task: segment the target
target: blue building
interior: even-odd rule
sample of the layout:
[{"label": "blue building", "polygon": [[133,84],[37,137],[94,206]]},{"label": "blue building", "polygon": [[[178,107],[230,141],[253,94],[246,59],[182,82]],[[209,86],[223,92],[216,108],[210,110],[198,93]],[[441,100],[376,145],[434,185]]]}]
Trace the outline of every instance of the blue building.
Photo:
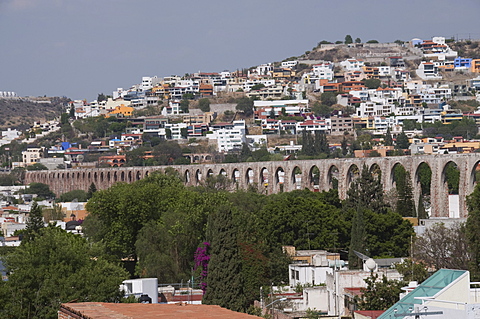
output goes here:
[{"label": "blue building", "polygon": [[472,59],[470,58],[466,58],[458,57],[454,59],[454,67],[457,68],[470,68],[471,66]]}]

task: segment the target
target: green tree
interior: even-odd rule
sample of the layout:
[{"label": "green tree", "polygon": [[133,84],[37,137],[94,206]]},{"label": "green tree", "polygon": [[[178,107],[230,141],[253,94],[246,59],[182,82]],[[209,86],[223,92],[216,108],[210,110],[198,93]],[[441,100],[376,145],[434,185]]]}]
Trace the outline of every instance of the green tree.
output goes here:
[{"label": "green tree", "polygon": [[317,101],[313,104],[312,110],[317,116],[330,117],[332,110],[330,106],[323,104],[322,104]]},{"label": "green tree", "polygon": [[121,268],[107,262],[99,256],[92,255],[92,251],[86,240],[79,236],[64,231],[56,227],[48,227],[41,230],[33,240],[23,243],[4,259],[9,273],[8,281],[0,286],[0,299],[2,299],[2,306],[0,310],[0,318],[57,318],[57,314],[60,304],[74,300],[81,302],[119,302],[122,298],[122,293],[118,288],[120,283],[128,277],[126,272]]},{"label": "green tree", "polygon": [[87,200],[90,199],[97,190],[96,186],[94,182],[92,182],[89,187],[87,193]]},{"label": "green tree", "polygon": [[26,230],[24,234],[24,239],[30,241],[34,239],[39,234],[40,230],[44,228],[45,227],[43,217],[42,208],[36,203],[38,202],[33,202],[33,203],[31,207],[26,225]]},{"label": "green tree", "polygon": [[393,146],[393,140],[391,134],[390,127],[388,127],[384,138],[384,145],[387,146]]},{"label": "green tree", "polygon": [[320,101],[321,103],[330,107],[337,103],[337,94],[333,92],[323,92],[320,97]]},{"label": "green tree", "polygon": [[370,78],[372,79],[366,79],[363,81],[365,86],[370,89],[376,89],[381,86],[381,81],[378,79]]},{"label": "green tree", "polygon": [[61,194],[59,198],[58,199],[59,202],[73,202],[71,201],[76,200],[79,202],[86,202],[88,199],[88,193],[83,190],[73,190],[68,192]]},{"label": "green tree", "polygon": [[469,267],[468,268],[471,273],[472,280],[480,280],[480,236],[478,236],[480,229],[480,184],[477,184],[472,194],[467,197],[468,215],[466,226],[466,237],[468,245],[468,252],[470,255]]},{"label": "green tree", "polygon": [[358,301],[358,308],[361,310],[386,310],[396,303],[398,301],[399,295],[402,291],[401,289],[406,283],[402,281],[392,280],[388,280],[386,276],[383,276],[381,280],[378,280],[378,274],[373,274],[365,280],[367,287],[363,289],[362,288],[363,294]]},{"label": "green tree", "polygon": [[355,43],[360,44],[361,43],[361,39],[357,37],[355,40]]},{"label": "green tree", "polygon": [[42,170],[48,170],[48,168],[44,165],[40,163],[35,163],[31,165],[29,165],[25,168],[29,171]]},{"label": "green tree", "polygon": [[244,311],[247,307],[247,301],[243,290],[244,286],[242,272],[242,264],[240,258],[240,248],[238,245],[236,230],[232,218],[232,211],[230,207],[226,206],[221,206],[218,211],[210,215],[207,228],[207,240],[211,245],[209,266],[208,267],[207,286],[203,301],[206,304],[218,305],[236,311]]},{"label": "green tree", "polygon": [[29,194],[37,194],[39,197],[44,198],[51,198],[55,197],[55,195],[50,189],[48,185],[43,183],[33,183],[29,184],[29,187],[24,190],[24,193]]},{"label": "green tree", "polygon": [[246,117],[253,115],[254,105],[253,99],[247,97],[243,97],[238,99],[237,100],[236,110],[239,111],[243,112]]},{"label": "green tree", "polygon": [[346,34],[345,39],[344,43],[346,44],[350,44],[353,43],[353,40],[351,35],[347,35]]},{"label": "green tree", "polygon": [[408,149],[410,145],[409,139],[408,138],[404,131],[402,131],[397,137],[396,142],[395,149]]},{"label": "green tree", "polygon": [[253,85],[251,88],[251,90],[259,90],[265,87],[266,86],[262,83],[260,83]]},{"label": "green tree", "polygon": [[416,212],[414,200],[413,195],[413,186],[412,188],[410,173],[406,171],[402,165],[396,165],[394,169],[394,177],[396,185],[397,198],[396,207],[396,211],[401,215],[405,217],[416,217]]},{"label": "green tree", "polygon": [[362,263],[358,256],[354,253],[357,252],[364,254],[366,253],[366,229],[364,215],[364,209],[359,207],[356,212],[352,221],[351,238],[348,257],[349,265],[349,269],[362,269]]},{"label": "green tree", "polygon": [[[93,197],[88,201],[86,208],[90,213],[85,220],[84,233],[94,241],[104,242],[107,253],[120,258],[136,258],[136,252],[135,245],[139,231],[149,222],[160,219],[163,214],[171,209],[170,204],[180,201],[184,193],[184,186],[177,176],[153,173],[147,177],[131,184],[121,183],[116,184],[108,189],[95,192]],[[86,220],[98,218],[99,223],[90,223]]]},{"label": "green tree", "polygon": [[188,113],[189,111],[189,107],[190,101],[187,99],[182,99],[180,102],[180,109],[182,113]]},{"label": "green tree", "polygon": [[418,281],[416,282],[421,283],[429,277],[428,268],[422,261],[416,262],[411,259],[406,259],[401,263],[395,264],[395,269],[403,276],[403,280],[407,282],[414,281]]},{"label": "green tree", "polygon": [[203,98],[198,101],[198,103],[199,109],[203,111],[204,112],[210,112],[210,100],[207,98]]},{"label": "green tree", "polygon": [[379,43],[378,40],[369,40],[365,43]]},{"label": "green tree", "polygon": [[342,155],[345,156],[348,154],[348,141],[345,136],[344,136],[341,143]]},{"label": "green tree", "polygon": [[380,213],[384,213],[387,206],[384,201],[384,196],[383,187],[381,183],[381,177],[380,173],[376,176],[370,171],[365,164],[362,168],[360,176],[352,182],[347,192],[347,198],[344,205],[348,208],[358,209],[359,208],[372,210],[373,212]]}]

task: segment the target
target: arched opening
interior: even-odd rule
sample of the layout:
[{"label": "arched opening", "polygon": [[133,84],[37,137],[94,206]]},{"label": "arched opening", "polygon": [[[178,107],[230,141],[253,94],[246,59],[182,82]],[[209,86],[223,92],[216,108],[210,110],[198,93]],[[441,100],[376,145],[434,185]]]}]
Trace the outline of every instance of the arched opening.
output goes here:
[{"label": "arched opening", "polygon": [[327,177],[328,181],[330,190],[331,189],[338,189],[339,185],[339,169],[334,165],[333,165],[329,168]]},{"label": "arched opening", "polygon": [[113,176],[113,180],[115,184],[118,180],[118,177],[117,172],[114,172]]},{"label": "arched opening", "polygon": [[141,175],[140,171],[137,171],[136,174],[136,179],[137,181],[141,179]]},{"label": "arched opening", "polygon": [[232,173],[232,180],[235,184],[239,185],[238,184],[240,181],[240,173],[238,169],[234,169]]},{"label": "arched opening", "polygon": [[196,173],[195,174],[196,183],[198,184],[201,183],[202,179],[202,173],[200,169],[197,169]]},{"label": "arched opening", "polygon": [[145,177],[148,177],[149,175],[149,171],[146,171],[145,173]]},{"label": "arched opening", "polygon": [[319,168],[315,165],[310,168],[309,177],[309,182],[314,191],[319,191],[320,187],[320,172]]},{"label": "arched opening", "polygon": [[186,170],[184,174],[184,182],[188,184],[189,182],[190,184],[190,174],[189,170]]},{"label": "arched opening", "polygon": [[227,174],[225,170],[223,169],[221,169],[219,173],[220,176],[227,177]]},{"label": "arched opening", "polygon": [[353,164],[349,167],[349,168],[347,172],[347,177],[346,175],[347,180],[346,181],[348,186],[356,179],[360,176],[360,171],[357,165]]},{"label": "arched opening", "polygon": [[293,169],[291,177],[291,182],[293,186],[293,188],[297,190],[302,188],[302,173],[301,169],[297,166]]},{"label": "arched opening", "polygon": [[269,173],[267,168],[265,167],[264,167],[260,170],[259,183],[260,187],[266,195],[268,193],[269,177]]},{"label": "arched opening", "polygon": [[477,161],[473,167],[471,172],[470,181],[470,190],[473,190],[476,185],[480,180],[480,161]]},{"label": "arched opening", "polygon": [[211,169],[210,168],[207,172],[207,177],[212,177],[213,175],[213,170]]},{"label": "arched opening", "polygon": [[123,182],[125,181],[125,174],[122,170],[120,177],[120,181]]},{"label": "arched opening", "polygon": [[107,174],[106,178],[108,183],[112,182],[111,181],[111,176],[110,172],[107,172]]},{"label": "arched opening", "polygon": [[260,178],[259,182],[262,186],[267,187],[269,182],[269,173],[267,168],[265,167],[263,167],[260,172]]},{"label": "arched opening", "polygon": [[132,181],[132,173],[130,170],[128,173],[128,182],[131,183]]},{"label": "arched opening", "polygon": [[247,185],[250,185],[254,183],[254,173],[252,169],[250,168],[248,168],[246,172],[245,179]]},{"label": "arched opening", "polygon": [[100,175],[100,182],[103,182],[104,180],[104,172],[101,172]]},{"label": "arched opening", "polygon": [[375,163],[371,165],[369,170],[372,175],[378,180],[382,179],[381,178],[381,171],[380,166],[376,163]]},{"label": "arched opening", "polygon": [[403,217],[417,217],[416,212],[416,207],[414,198],[413,189],[410,172],[406,170],[404,166],[400,163],[396,163],[392,169],[392,180],[393,186],[395,186],[387,197],[390,201],[389,203],[392,208]]},{"label": "arched opening", "polygon": [[415,174],[415,179],[416,187],[418,194],[418,199],[416,200],[417,214],[418,218],[423,219],[427,218],[430,214],[431,208],[431,184],[432,172],[430,167],[427,163],[423,162],[417,167]]},{"label": "arched opening", "polygon": [[275,175],[275,182],[277,187],[278,185],[279,192],[283,192],[284,191],[285,173],[283,168],[282,167],[278,167],[276,170]]},{"label": "arched opening", "polygon": [[460,214],[459,193],[460,171],[456,163],[450,160],[444,167],[442,174],[442,184],[444,187],[445,192],[441,192],[444,194],[447,193],[448,198],[444,206],[448,207],[448,217],[453,218],[459,218]]}]

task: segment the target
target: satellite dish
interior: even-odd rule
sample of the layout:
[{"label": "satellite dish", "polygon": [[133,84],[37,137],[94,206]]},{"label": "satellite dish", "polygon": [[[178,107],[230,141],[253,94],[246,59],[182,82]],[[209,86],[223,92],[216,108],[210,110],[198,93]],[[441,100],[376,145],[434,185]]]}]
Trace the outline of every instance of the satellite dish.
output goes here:
[{"label": "satellite dish", "polygon": [[365,263],[366,267],[371,271],[375,270],[377,265],[375,261],[371,258],[370,258],[365,261]]}]

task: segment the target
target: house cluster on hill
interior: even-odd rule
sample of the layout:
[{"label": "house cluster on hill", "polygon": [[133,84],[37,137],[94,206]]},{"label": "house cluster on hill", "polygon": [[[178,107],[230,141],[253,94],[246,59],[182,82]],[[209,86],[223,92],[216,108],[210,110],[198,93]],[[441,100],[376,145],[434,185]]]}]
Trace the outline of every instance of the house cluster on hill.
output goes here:
[{"label": "house cluster on hill", "polygon": [[[102,95],[95,101],[77,100],[69,102],[65,111],[78,120],[103,116],[126,127],[120,132],[104,132],[104,137],[95,140],[88,145],[84,143],[70,143],[64,138],[48,148],[40,147],[29,147],[11,167],[26,166],[39,162],[51,169],[69,167],[73,163],[90,162],[90,154],[95,154],[95,165],[121,166],[126,163],[126,153],[144,145],[146,136],[183,143],[201,142],[209,147],[209,154],[203,157],[212,159],[213,153],[225,154],[240,151],[245,143],[252,151],[263,148],[286,155],[302,150],[297,138],[305,132],[331,135],[330,146],[332,150],[341,147],[335,136],[356,139],[360,129],[375,137],[376,150],[358,150],[354,156],[387,155],[390,149],[384,145],[382,138],[389,132],[394,142],[403,131],[411,141],[410,154],[436,154],[470,152],[478,150],[478,141],[472,140],[478,132],[436,136],[429,134],[425,139],[421,126],[434,123],[451,124],[468,118],[480,125],[480,95],[474,96],[480,88],[480,59],[459,56],[449,45],[451,41],[442,37],[435,37],[428,40],[414,39],[407,43],[372,43],[326,44],[319,45],[320,52],[333,52],[339,48],[347,49],[352,56],[327,54],[320,60],[304,55],[240,70],[209,73],[199,72],[179,76],[157,77],[143,77],[140,82],[127,89],[119,88],[108,96]],[[35,123],[24,142],[30,144],[40,137],[60,129],[59,122]],[[21,135],[18,131],[10,130],[2,133],[1,144],[7,144]],[[207,108],[200,108],[201,100],[207,100]],[[461,108],[460,102],[468,104],[469,108]],[[191,157],[192,164],[202,162]],[[248,105],[239,106],[241,99]]]}]

